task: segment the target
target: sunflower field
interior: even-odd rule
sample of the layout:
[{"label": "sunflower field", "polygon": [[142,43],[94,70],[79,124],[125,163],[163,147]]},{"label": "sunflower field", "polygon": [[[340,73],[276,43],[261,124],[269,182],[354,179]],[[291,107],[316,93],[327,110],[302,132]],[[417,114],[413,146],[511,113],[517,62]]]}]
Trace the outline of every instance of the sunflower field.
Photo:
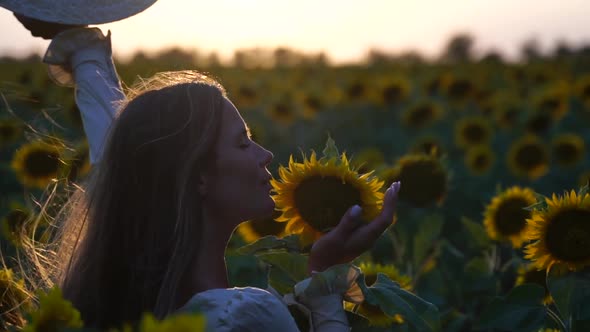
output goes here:
[{"label": "sunflower field", "polygon": [[[590,153],[590,55],[582,52],[535,58],[512,64],[493,57],[462,61],[407,61],[382,59],[361,64],[332,66],[318,58],[290,58],[288,53],[275,51],[272,65],[252,64],[248,56],[237,54],[233,65],[199,61],[174,49],[158,57],[139,54],[130,62],[116,64],[123,83],[130,86],[137,76],[146,77],[165,70],[198,69],[218,78],[250,127],[253,139],[276,155],[270,166],[277,209],[271,219],[246,221],[237,228],[226,252],[230,283],[234,286],[274,287],[279,293],[288,293],[296,283],[306,278],[306,255],[316,239],[337,225],[344,212],[355,203],[362,207],[362,218],[369,222],[380,210],[385,189],[394,181],[401,181],[395,221],[372,248],[353,262],[360,270],[358,282],[364,301],[344,302],[353,331],[590,331]],[[52,216],[60,207],[51,205],[38,214],[48,190],[81,183],[91,168],[80,114],[74,102],[74,89],[56,86],[47,76],[46,67],[37,57],[4,60],[0,61],[0,181],[0,237],[4,269],[0,273],[0,330],[56,331],[60,329],[77,330],[84,326],[78,314],[56,288],[34,296],[18,263],[23,236],[46,242]],[[158,323],[147,313],[137,328],[142,331],[193,331],[195,326],[204,326],[202,316],[177,316]],[[303,318],[297,320],[302,331],[309,327]],[[36,219],[35,228],[27,229],[30,219]]]}]

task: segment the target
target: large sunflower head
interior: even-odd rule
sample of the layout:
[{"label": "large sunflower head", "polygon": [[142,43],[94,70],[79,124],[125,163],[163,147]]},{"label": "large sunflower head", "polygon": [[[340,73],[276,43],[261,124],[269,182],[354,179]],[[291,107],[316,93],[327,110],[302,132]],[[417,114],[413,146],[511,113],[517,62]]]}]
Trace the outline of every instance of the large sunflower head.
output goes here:
[{"label": "large sunflower head", "polygon": [[434,203],[442,203],[446,194],[448,185],[448,175],[446,170],[439,158],[433,155],[421,154],[409,154],[400,158],[393,169],[388,172],[389,177],[384,181],[401,181],[403,185],[400,190],[399,195],[399,199],[407,202],[416,207],[425,207]]},{"label": "large sunflower head", "polygon": [[282,212],[281,216],[275,220],[279,222],[287,222],[286,229],[287,234],[300,234],[304,243],[310,243],[317,239],[324,233],[336,226],[349,208],[354,205],[361,205],[363,213],[362,218],[368,222],[378,215],[384,194],[379,191],[384,183],[371,175],[371,173],[361,174],[352,169],[345,154],[326,157],[318,159],[314,151],[310,158],[304,157],[303,163],[295,162],[291,155],[288,167],[280,166],[278,172],[281,179],[271,181],[275,192],[274,199],[276,204],[276,208]]},{"label": "large sunflower head", "polygon": [[53,179],[57,177],[62,163],[60,159],[61,153],[61,147],[41,141],[36,141],[30,143],[24,144],[15,154],[12,161],[11,166],[20,181],[27,186],[32,187],[45,188]]},{"label": "large sunflower head", "polygon": [[526,135],[512,143],[507,154],[507,162],[509,168],[513,174],[533,180],[543,176],[548,171],[549,165],[549,154],[546,147],[538,137],[531,135]]},{"label": "large sunflower head", "polygon": [[511,242],[514,248],[519,248],[526,239],[527,224],[526,220],[531,216],[531,211],[524,209],[536,203],[535,192],[531,189],[514,186],[500,193],[492,199],[485,209],[484,216],[484,225],[489,237],[494,240]]},{"label": "large sunflower head", "polygon": [[255,241],[261,238],[266,236],[273,235],[278,237],[282,237],[284,235],[285,223],[276,222],[275,219],[281,215],[280,211],[275,211],[271,217],[252,220],[250,220],[242,223],[238,226],[237,231],[243,238],[246,242],[250,243]]},{"label": "large sunflower head", "polygon": [[477,145],[467,149],[464,160],[466,165],[471,172],[476,175],[482,175],[488,172],[492,167],[495,161],[495,154],[489,145]]},{"label": "large sunflower head", "polygon": [[[376,282],[378,273],[386,275],[390,280],[397,282],[404,290],[412,291],[411,280],[409,277],[400,273],[396,267],[392,265],[383,265],[370,262],[363,262],[359,266],[364,275],[366,285],[370,287]],[[400,324],[404,323],[403,316],[398,314],[391,316],[383,312],[380,308],[365,301],[359,305],[357,313],[367,318],[371,326],[384,327],[389,327],[393,324]],[[353,303],[345,303],[345,308],[352,311],[354,307]]]},{"label": "large sunflower head", "polygon": [[424,101],[411,105],[403,114],[403,120],[406,126],[413,128],[421,128],[426,126],[430,124],[436,120],[441,117],[442,113],[441,107],[434,103],[430,101]]},{"label": "large sunflower head", "polygon": [[489,123],[489,120],[482,116],[473,116],[469,117],[464,117],[458,121],[455,127],[455,141],[457,145],[462,148],[466,148],[470,146],[485,144],[489,143],[492,136],[492,129]]},{"label": "large sunflower head", "polygon": [[552,155],[558,165],[566,167],[572,166],[578,163],[583,158],[585,150],[585,146],[584,139],[579,135],[571,133],[565,133],[554,138],[551,145],[552,151]]},{"label": "large sunflower head", "polygon": [[578,270],[590,265],[590,193],[577,193],[573,190],[561,196],[553,194],[552,198],[545,198],[547,207],[535,210],[529,220],[528,238],[533,241],[525,247],[526,258],[532,260],[539,269],[546,269],[556,263],[566,266],[569,270]]},{"label": "large sunflower head", "polygon": [[548,304],[552,302],[552,298],[546,283],[546,270],[540,270],[533,264],[529,264],[526,266],[519,266],[517,273],[517,278],[515,284],[515,286],[521,285],[527,283],[531,283],[536,284],[542,286],[545,290],[545,296],[543,300],[543,304]]}]

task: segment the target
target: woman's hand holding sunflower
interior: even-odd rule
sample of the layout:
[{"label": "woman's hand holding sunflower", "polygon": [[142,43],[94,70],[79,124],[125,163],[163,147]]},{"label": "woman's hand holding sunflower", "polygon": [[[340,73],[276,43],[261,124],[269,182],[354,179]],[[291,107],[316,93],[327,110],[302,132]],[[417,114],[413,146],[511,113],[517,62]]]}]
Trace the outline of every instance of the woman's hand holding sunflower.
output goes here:
[{"label": "woman's hand holding sunflower", "polygon": [[309,272],[314,271],[320,272],[334,265],[348,263],[357,257],[363,252],[368,250],[393,221],[397,203],[398,195],[401,184],[399,181],[393,183],[386,191],[381,212],[372,222],[366,223],[362,221],[361,216],[362,211],[358,205],[351,208],[345,213],[337,227],[328,232],[313,244],[310,253],[308,267]]}]

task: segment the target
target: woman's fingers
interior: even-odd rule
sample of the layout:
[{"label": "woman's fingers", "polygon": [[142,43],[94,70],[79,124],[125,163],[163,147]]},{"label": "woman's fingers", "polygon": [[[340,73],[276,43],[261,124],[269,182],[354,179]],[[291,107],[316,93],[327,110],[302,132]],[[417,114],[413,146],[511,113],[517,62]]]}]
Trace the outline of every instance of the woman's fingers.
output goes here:
[{"label": "woman's fingers", "polygon": [[373,241],[379,237],[387,228],[393,221],[396,208],[399,190],[402,184],[398,181],[393,183],[388,189],[385,194],[382,211],[379,216],[365,226],[362,230],[364,234],[362,235],[366,235],[368,240]]},{"label": "woman's fingers", "polygon": [[361,219],[362,209],[359,205],[355,205],[346,212],[341,221],[337,226],[338,230],[345,233],[349,233],[353,231],[361,224],[362,220]]}]

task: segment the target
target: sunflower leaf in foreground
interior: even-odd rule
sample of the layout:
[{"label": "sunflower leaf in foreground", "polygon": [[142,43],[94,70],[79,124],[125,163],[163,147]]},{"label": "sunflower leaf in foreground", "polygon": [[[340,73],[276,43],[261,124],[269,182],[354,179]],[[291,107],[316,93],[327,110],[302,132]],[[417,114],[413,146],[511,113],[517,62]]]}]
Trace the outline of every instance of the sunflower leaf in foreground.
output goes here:
[{"label": "sunflower leaf in foreground", "polygon": [[424,300],[410,292],[405,290],[397,283],[391,280],[383,274],[378,274],[377,280],[372,286],[368,287],[365,283],[363,274],[359,278],[359,285],[368,303],[377,306],[385,313],[390,316],[400,315],[412,326],[418,331],[438,331],[440,326],[439,315],[438,309],[432,304]]},{"label": "sunflower leaf in foreground", "polygon": [[590,302],[590,271],[586,270],[575,272],[568,272],[562,267],[554,265],[547,275],[547,285],[557,308],[564,322],[583,320],[590,320],[590,307],[586,304]]},{"label": "sunflower leaf in foreground", "polygon": [[289,251],[300,251],[299,241],[296,235],[291,235],[283,238],[279,238],[273,235],[269,235],[261,238],[255,242],[243,246],[238,249],[238,253],[246,255],[252,254],[256,254],[259,252],[265,252],[271,250],[285,249]]},{"label": "sunflower leaf in foreground", "polygon": [[542,326],[545,320],[546,314],[545,308],[542,303],[545,293],[543,287],[533,284],[525,284],[514,288],[504,297],[496,297],[487,306],[479,318],[477,329],[498,329],[510,331],[535,331]]}]

